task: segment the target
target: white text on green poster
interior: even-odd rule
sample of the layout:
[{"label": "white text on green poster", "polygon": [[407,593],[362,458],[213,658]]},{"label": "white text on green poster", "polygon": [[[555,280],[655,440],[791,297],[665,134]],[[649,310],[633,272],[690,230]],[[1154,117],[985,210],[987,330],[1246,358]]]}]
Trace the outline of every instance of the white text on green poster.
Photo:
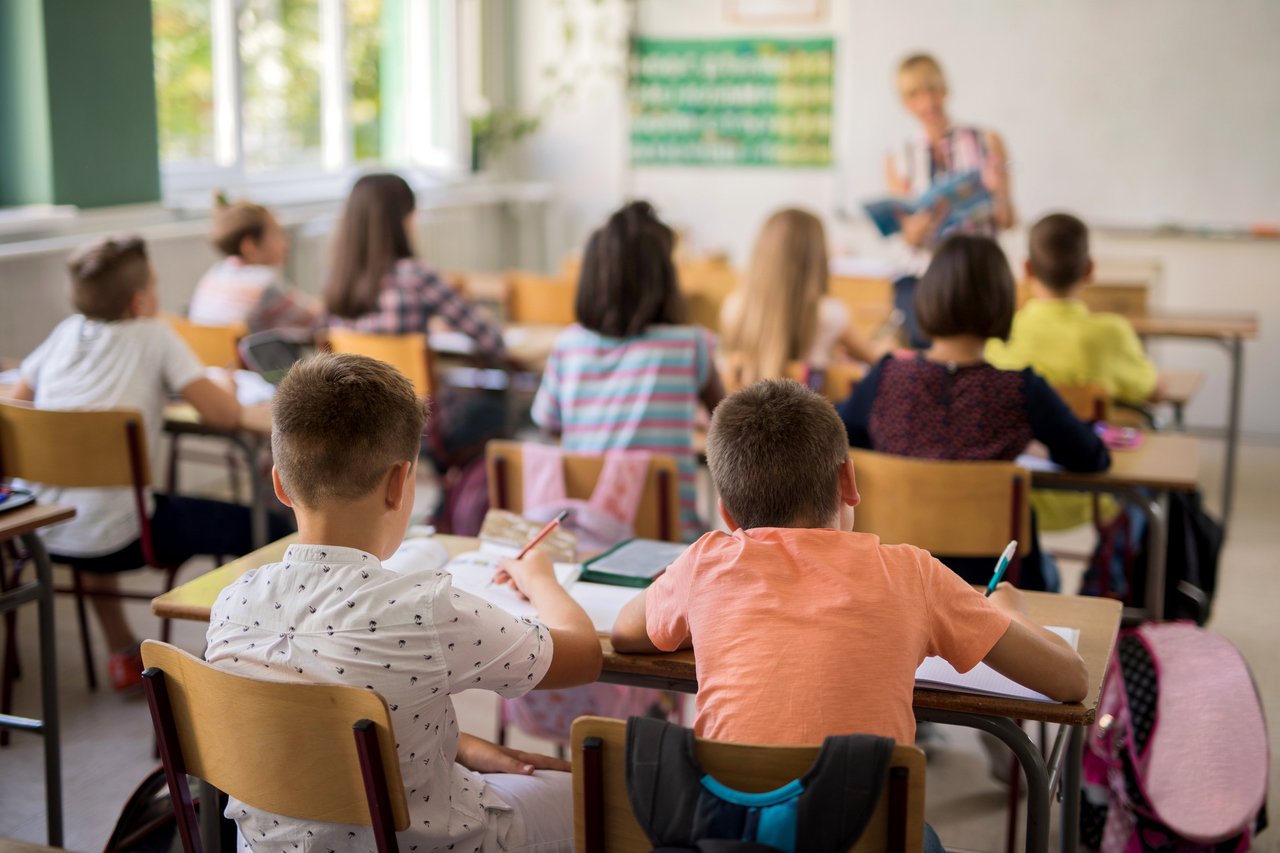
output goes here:
[{"label": "white text on green poster", "polygon": [[631,160],[634,165],[653,166],[700,165],[800,167],[825,167],[831,164],[834,47],[832,39],[763,39],[695,40],[639,39],[634,44],[631,96]]}]

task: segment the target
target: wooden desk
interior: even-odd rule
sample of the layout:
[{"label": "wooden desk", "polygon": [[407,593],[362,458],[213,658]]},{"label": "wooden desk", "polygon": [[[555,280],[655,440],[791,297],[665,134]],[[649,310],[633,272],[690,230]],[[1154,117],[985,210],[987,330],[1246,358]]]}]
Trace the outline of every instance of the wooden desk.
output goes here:
[{"label": "wooden desk", "polygon": [[1199,312],[1149,311],[1145,314],[1129,318],[1139,336],[1208,341],[1222,346],[1227,351],[1231,367],[1231,380],[1227,418],[1227,437],[1223,479],[1223,494],[1221,518],[1224,534],[1229,524],[1233,504],[1235,475],[1240,433],[1240,417],[1242,402],[1243,342],[1257,338],[1260,323],[1256,313],[1218,314]]},{"label": "wooden desk", "polygon": [[[31,732],[43,736],[47,833],[48,845],[61,848],[63,841],[63,829],[57,660],[54,621],[52,564],[36,531],[46,526],[73,518],[76,510],[52,505],[31,504],[20,508],[0,512],[0,542],[19,539],[35,566],[36,580],[0,592],[0,613],[8,613],[28,603],[37,603],[39,628],[42,710],[42,719],[12,715],[8,706],[0,710],[0,728]],[[13,651],[16,638],[11,626],[6,635],[6,648]],[[0,569],[7,577],[8,569],[0,557]],[[6,675],[17,675],[7,670]]]},{"label": "wooden desk", "polygon": [[[1049,801],[1058,781],[1062,780],[1064,849],[1075,849],[1075,832],[1078,825],[1079,777],[1085,727],[1094,721],[1099,694],[1115,644],[1121,616],[1121,604],[1113,600],[1024,592],[1029,617],[1041,623],[1080,628],[1079,650],[1089,672],[1089,693],[1083,703],[1059,704],[981,696],[916,687],[913,704],[918,718],[982,728],[1004,741],[1018,757],[1028,778],[1028,816],[1027,849],[1039,853],[1048,849]],[[286,537],[153,599],[152,612],[161,617],[206,621],[220,591],[252,568],[279,561],[295,537]],[[605,663],[600,681],[697,693],[696,662],[693,651],[651,655],[632,655],[615,652],[607,635],[599,636]],[[1057,743],[1049,756],[1042,756],[1012,718],[1062,724]],[[452,555],[473,549],[478,542],[470,537],[436,536]],[[1069,741],[1068,754],[1063,761],[1063,746]]]},{"label": "wooden desk", "polygon": [[1144,433],[1143,445],[1131,450],[1111,450],[1112,465],[1108,471],[1090,474],[1061,471],[1034,470],[1031,475],[1033,488],[1112,494],[1140,510],[1148,521],[1148,568],[1146,573],[1145,608],[1126,614],[1136,618],[1148,616],[1159,619],[1163,617],[1167,567],[1168,495],[1173,492],[1192,492],[1198,488],[1199,440],[1193,435],[1167,433]]}]

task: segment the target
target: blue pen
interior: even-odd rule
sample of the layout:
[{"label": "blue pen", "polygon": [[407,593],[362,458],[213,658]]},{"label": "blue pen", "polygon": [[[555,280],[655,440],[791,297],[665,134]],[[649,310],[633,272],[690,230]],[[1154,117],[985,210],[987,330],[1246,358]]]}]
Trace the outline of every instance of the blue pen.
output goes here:
[{"label": "blue pen", "polygon": [[984,595],[989,597],[994,591],[1001,581],[1010,562],[1017,548],[1017,540],[1012,540],[1008,545],[1000,557],[993,575],[985,591]]}]

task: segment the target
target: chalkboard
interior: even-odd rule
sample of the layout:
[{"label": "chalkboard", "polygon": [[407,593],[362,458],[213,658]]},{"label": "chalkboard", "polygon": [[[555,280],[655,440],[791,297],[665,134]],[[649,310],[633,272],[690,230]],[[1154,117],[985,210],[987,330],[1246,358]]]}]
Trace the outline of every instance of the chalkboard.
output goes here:
[{"label": "chalkboard", "polygon": [[633,166],[689,166],[830,167],[832,158],[834,40],[761,38],[707,40],[639,39],[634,42],[632,60],[630,148]]}]

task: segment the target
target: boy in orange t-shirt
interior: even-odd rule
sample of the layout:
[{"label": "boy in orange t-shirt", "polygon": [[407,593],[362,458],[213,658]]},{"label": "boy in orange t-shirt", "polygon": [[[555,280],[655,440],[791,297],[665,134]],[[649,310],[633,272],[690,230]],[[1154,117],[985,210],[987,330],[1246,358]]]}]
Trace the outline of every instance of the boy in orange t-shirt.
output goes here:
[{"label": "boy in orange t-shirt", "polygon": [[765,380],[726,399],[715,411],[707,442],[708,463],[720,494],[720,514],[733,533],[706,533],[656,581],[623,609],[613,630],[613,647],[624,652],[657,652],[696,647],[699,694],[695,729],[700,736],[737,742],[817,745],[828,735],[866,732],[910,743],[915,733],[912,699],[915,670],[925,656],[940,655],[963,673],[982,661],[1007,676],[1058,701],[1080,701],[1088,692],[1082,659],[1064,641],[1023,617],[1019,591],[1003,583],[988,600],[923,550],[907,545],[882,545],[875,535],[852,532],[853,510],[860,500],[842,422],[829,402],[792,380]]}]

